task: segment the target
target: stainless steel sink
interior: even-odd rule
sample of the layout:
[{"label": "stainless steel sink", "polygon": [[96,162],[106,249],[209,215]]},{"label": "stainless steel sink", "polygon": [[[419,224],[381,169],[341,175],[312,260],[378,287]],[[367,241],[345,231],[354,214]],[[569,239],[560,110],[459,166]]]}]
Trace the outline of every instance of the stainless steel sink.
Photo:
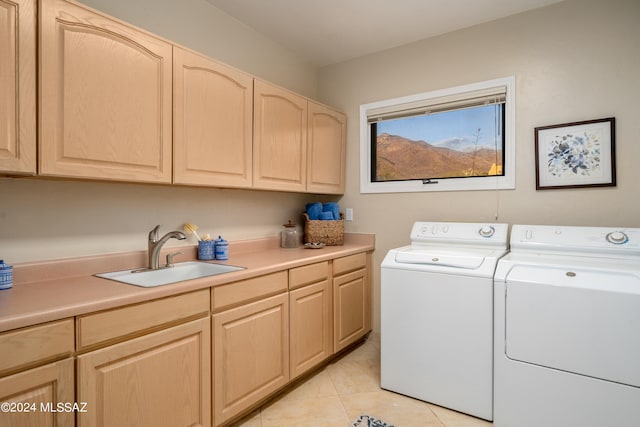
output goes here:
[{"label": "stainless steel sink", "polygon": [[195,261],[187,261],[189,262],[176,263],[171,267],[152,270],[144,270],[138,271],[126,270],[96,274],[95,276],[133,285],[144,287],[152,287],[169,284],[192,279],[216,275],[244,269],[243,267]]}]

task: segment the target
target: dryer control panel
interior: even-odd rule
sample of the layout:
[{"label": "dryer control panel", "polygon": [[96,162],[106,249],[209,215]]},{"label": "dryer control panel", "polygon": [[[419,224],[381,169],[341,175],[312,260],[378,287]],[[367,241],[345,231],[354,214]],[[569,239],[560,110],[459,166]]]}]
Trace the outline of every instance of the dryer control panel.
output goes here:
[{"label": "dryer control panel", "polygon": [[640,229],[636,228],[592,227],[564,226],[518,225],[513,225],[511,232],[511,250],[553,251],[571,253],[582,253],[592,255],[596,254],[605,255],[640,256]]},{"label": "dryer control panel", "polygon": [[463,244],[487,246],[506,247],[508,240],[508,224],[486,223],[463,223],[441,222],[416,222],[413,226],[410,237],[412,244],[429,243],[442,243]]}]

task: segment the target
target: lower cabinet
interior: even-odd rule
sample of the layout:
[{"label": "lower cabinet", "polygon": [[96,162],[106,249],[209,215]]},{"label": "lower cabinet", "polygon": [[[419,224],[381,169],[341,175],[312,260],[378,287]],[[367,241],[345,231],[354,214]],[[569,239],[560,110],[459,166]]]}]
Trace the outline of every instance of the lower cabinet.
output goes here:
[{"label": "lower cabinet", "polygon": [[2,406],[0,413],[0,426],[24,427],[41,426],[73,426],[75,418],[74,408],[69,406],[75,403],[73,351],[74,347],[74,330],[73,319],[69,318],[52,322],[0,333],[0,402]]},{"label": "lower cabinet", "polygon": [[290,331],[290,361],[291,379],[294,379],[318,365],[331,356],[333,347],[332,334],[332,307],[331,288],[329,274],[329,261],[317,263],[295,268],[289,270]]},{"label": "lower cabinet", "polygon": [[74,372],[73,359],[70,358],[14,374],[0,379],[0,401],[3,405],[0,415],[0,426],[22,427],[49,426],[70,427],[74,426],[75,415],[74,410],[89,410],[80,404],[77,408],[72,407],[76,403],[74,391]]},{"label": "lower cabinet", "polygon": [[331,304],[329,280],[324,281],[291,291],[289,295],[291,312],[290,316],[291,356],[291,379],[295,378],[314,367],[318,365],[330,356],[332,347],[330,326]]},{"label": "lower cabinet", "polygon": [[278,295],[236,307],[213,315],[214,393],[214,419],[216,425],[220,425],[249,408],[253,404],[286,385],[289,380],[289,316],[288,293],[283,293]]},{"label": "lower cabinet", "polygon": [[362,253],[314,263],[195,291],[0,333],[0,403],[10,404],[0,411],[0,426],[24,427],[39,426],[106,426],[165,427],[228,425],[297,378],[326,362],[335,353],[358,341],[371,330],[371,253]]},{"label": "lower cabinet", "polygon": [[362,253],[306,265],[279,272],[212,288],[213,333],[214,421],[216,426],[226,425],[257,406],[266,398],[296,379],[329,359],[333,353],[346,348],[366,335],[371,329],[371,304],[370,277],[371,253]]},{"label": "lower cabinet", "polygon": [[147,426],[152,427],[211,426],[211,384],[210,329],[209,319],[205,317],[77,356],[77,401],[87,403],[87,412],[78,414],[78,426]]},{"label": "lower cabinet", "polygon": [[370,254],[361,253],[333,260],[333,284],[334,336],[334,351],[337,352],[347,347],[361,338],[371,330],[371,317],[370,272],[368,265],[370,261]]}]

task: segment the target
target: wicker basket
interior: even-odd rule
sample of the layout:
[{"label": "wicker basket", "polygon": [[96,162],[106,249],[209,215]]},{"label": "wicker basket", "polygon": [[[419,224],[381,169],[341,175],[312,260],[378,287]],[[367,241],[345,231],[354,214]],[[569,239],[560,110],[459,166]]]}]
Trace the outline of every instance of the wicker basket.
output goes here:
[{"label": "wicker basket", "polygon": [[323,243],[330,246],[344,245],[344,217],[342,213],[340,214],[341,218],[340,220],[310,220],[307,214],[303,213],[305,221],[304,243]]}]

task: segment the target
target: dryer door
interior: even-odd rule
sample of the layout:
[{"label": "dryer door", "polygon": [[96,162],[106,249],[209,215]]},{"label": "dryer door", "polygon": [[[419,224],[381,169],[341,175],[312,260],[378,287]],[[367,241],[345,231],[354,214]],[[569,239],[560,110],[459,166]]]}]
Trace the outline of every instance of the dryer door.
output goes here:
[{"label": "dryer door", "polygon": [[640,278],[632,274],[591,270],[570,271],[556,266],[515,266],[507,276],[505,310],[506,355],[511,359],[625,384],[640,388],[640,292]]}]

